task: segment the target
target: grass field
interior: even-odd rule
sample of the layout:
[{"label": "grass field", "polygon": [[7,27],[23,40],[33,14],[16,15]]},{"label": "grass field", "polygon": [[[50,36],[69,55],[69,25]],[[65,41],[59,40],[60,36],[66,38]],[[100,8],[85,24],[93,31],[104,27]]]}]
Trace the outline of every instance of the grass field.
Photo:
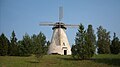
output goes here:
[{"label": "grass field", "polygon": [[40,61],[40,63],[36,63],[35,58],[34,56],[27,57],[23,57],[9,56],[0,56],[0,67],[120,67],[120,54],[118,55],[109,55],[105,54],[107,55],[96,55],[90,60],[75,60],[71,58],[73,57],[69,56],[53,55],[47,55],[43,57]]}]

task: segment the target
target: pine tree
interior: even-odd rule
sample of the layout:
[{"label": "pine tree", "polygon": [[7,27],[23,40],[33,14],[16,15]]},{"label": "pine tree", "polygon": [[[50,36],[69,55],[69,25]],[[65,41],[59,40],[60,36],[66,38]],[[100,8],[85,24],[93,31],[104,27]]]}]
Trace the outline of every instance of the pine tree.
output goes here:
[{"label": "pine tree", "polygon": [[26,56],[25,49],[23,44],[23,40],[19,40],[18,43],[18,56]]},{"label": "pine tree", "polygon": [[89,58],[93,56],[95,52],[96,39],[96,37],[94,33],[94,29],[93,31],[92,25],[88,25],[88,27],[86,35],[86,42],[88,55]]},{"label": "pine tree", "polygon": [[17,43],[19,43],[19,50],[20,56],[30,56],[33,52],[33,46],[32,41],[29,35],[26,33],[23,37],[23,39]]},{"label": "pine tree", "polygon": [[71,51],[72,53],[72,57],[75,59],[79,59],[79,54],[78,53],[77,46],[76,45],[72,45]]},{"label": "pine tree", "polygon": [[9,55],[16,56],[14,55],[18,55],[18,50],[17,39],[14,31],[13,31],[10,39],[11,43],[10,41],[9,49],[10,53],[9,51]]},{"label": "pine tree", "polygon": [[3,56],[8,54],[8,51],[9,41],[5,35],[4,34],[3,32],[0,36],[0,56]]},{"label": "pine tree", "polygon": [[29,56],[32,52],[32,42],[30,36],[26,33],[24,37],[23,35],[23,39],[22,44],[23,45],[25,50],[24,49],[25,54]]},{"label": "pine tree", "polygon": [[110,45],[110,49],[112,54],[116,54],[120,53],[120,42],[118,37],[116,37],[116,33],[114,33],[113,40],[112,39],[112,44]]},{"label": "pine tree", "polygon": [[35,47],[35,51],[34,52],[36,59],[37,57],[38,63],[43,56],[44,54],[45,56],[46,51],[45,47],[46,47],[45,45],[46,41],[46,37],[45,36],[41,31],[36,37],[34,41],[36,46]]},{"label": "pine tree", "polygon": [[98,39],[97,43],[98,51],[99,54],[109,54],[110,52],[110,34],[109,36],[110,32],[107,32],[106,29],[105,30],[102,26],[98,26],[100,27],[96,29],[98,30],[97,33]]},{"label": "pine tree", "polygon": [[84,31],[84,27],[81,23],[78,30],[77,34],[76,32],[75,45],[72,45],[71,52],[72,50],[72,57],[76,59],[87,59],[91,58],[94,54],[95,50],[95,37],[94,32],[92,28],[92,25],[89,25],[86,33],[85,29]]},{"label": "pine tree", "polygon": [[37,36],[36,34],[33,34],[31,37],[33,48],[33,52],[32,53],[34,54],[37,46],[36,42]]},{"label": "pine tree", "polygon": [[47,54],[50,44],[50,41],[47,41],[45,47],[45,54]]}]

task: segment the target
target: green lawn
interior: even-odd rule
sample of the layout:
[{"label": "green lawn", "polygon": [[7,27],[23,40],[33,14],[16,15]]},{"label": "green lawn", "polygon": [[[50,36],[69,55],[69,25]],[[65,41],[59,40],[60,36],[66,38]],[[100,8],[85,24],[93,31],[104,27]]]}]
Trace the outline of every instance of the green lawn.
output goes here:
[{"label": "green lawn", "polygon": [[8,56],[0,56],[0,67],[120,67],[120,54],[118,55],[96,55],[90,60],[75,60],[71,58],[73,57],[69,56],[53,55],[47,55],[42,58],[40,62],[41,63],[36,63],[35,61],[35,57],[33,56],[28,57],[24,57]]}]

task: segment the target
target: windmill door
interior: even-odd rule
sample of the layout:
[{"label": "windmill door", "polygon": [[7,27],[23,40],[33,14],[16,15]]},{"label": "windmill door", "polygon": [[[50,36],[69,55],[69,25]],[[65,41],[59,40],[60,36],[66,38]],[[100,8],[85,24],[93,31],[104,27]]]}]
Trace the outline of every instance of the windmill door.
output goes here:
[{"label": "windmill door", "polygon": [[64,55],[67,55],[67,50],[64,50]]}]

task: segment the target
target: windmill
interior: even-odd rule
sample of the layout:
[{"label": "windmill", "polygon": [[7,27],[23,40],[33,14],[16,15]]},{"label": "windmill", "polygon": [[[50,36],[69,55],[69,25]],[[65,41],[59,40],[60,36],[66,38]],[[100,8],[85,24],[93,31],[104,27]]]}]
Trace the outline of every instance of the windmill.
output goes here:
[{"label": "windmill", "polygon": [[68,28],[66,27],[77,27],[80,25],[66,24],[65,24],[62,22],[61,21],[63,17],[63,7],[59,7],[59,21],[55,23],[46,23],[46,22],[38,24],[41,26],[52,26],[53,33],[51,41],[51,43],[48,50],[48,54],[54,54],[67,55],[71,55],[71,48],[69,43],[68,40],[65,30]]}]

